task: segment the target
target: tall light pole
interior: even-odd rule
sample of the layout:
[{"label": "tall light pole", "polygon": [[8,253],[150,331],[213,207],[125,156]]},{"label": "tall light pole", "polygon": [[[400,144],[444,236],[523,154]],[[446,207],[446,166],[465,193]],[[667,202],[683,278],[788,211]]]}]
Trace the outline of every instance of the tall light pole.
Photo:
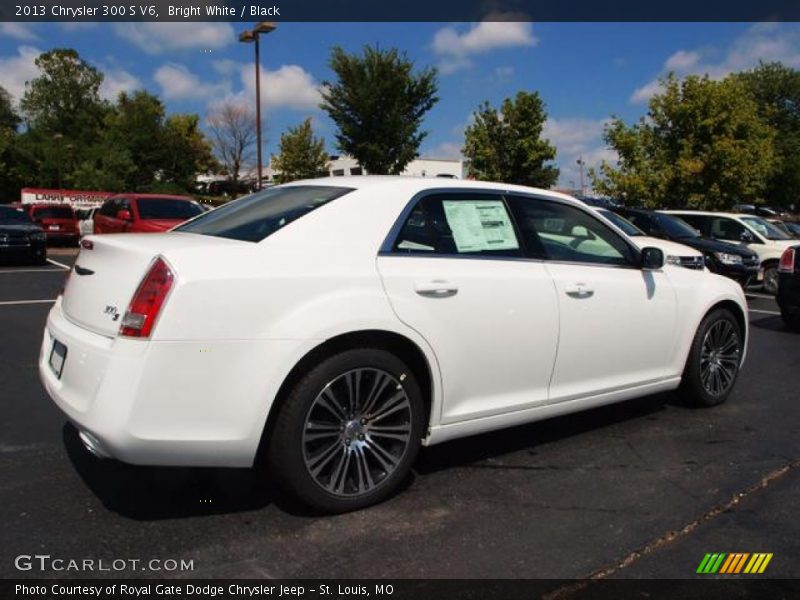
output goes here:
[{"label": "tall light pole", "polygon": [[59,133],[52,135],[56,145],[57,157],[57,171],[59,194],[59,199],[62,203],[63,201],[62,174],[62,163],[61,165],[62,157],[61,145],[63,137],[63,134]]},{"label": "tall light pole", "polygon": [[582,196],[585,193],[584,176],[584,170],[585,162],[581,155],[576,162],[579,166],[580,174],[580,192]]},{"label": "tall light pole", "polygon": [[256,98],[256,122],[257,144],[257,159],[258,163],[257,170],[257,185],[259,190],[262,189],[262,148],[261,125],[260,71],[260,57],[259,34],[267,34],[275,30],[277,26],[273,23],[269,22],[260,22],[253,29],[242,32],[239,37],[239,41],[245,43],[255,43],[255,76]]}]

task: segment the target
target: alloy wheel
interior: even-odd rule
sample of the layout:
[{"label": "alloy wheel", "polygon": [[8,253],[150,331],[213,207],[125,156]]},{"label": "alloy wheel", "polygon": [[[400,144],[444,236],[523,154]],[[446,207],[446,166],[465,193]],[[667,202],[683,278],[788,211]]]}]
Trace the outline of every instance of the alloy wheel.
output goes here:
[{"label": "alloy wheel", "polygon": [[720,396],[727,392],[734,383],[740,362],[740,347],[739,336],[731,321],[720,319],[711,325],[705,335],[702,343],[700,372],[702,385],[706,391],[713,396]]},{"label": "alloy wheel", "polygon": [[381,485],[398,468],[411,443],[412,420],[411,403],[401,382],[388,372],[377,368],[360,368],[345,372],[329,382],[315,398],[306,416],[302,441],[305,466],[315,482],[327,492],[337,496],[360,496],[371,492]]}]

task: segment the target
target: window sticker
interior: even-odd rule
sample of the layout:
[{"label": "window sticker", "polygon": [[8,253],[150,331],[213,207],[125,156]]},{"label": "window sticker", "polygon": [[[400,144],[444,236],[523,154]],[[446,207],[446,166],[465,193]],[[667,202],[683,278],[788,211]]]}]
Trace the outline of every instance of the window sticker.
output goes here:
[{"label": "window sticker", "polygon": [[456,248],[459,253],[515,249],[519,247],[510,218],[502,201],[498,200],[481,201],[477,200],[460,201],[452,201],[444,200],[442,204],[447,221],[452,233]]}]

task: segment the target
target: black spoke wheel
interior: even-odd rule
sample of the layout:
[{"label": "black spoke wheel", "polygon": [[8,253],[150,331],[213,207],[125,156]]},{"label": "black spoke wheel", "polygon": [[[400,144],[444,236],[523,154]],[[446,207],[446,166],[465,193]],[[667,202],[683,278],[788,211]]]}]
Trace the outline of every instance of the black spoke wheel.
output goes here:
[{"label": "black spoke wheel", "polygon": [[326,359],[299,381],[281,407],[270,439],[267,459],[271,471],[295,497],[313,508],[328,512],[341,512],[361,508],[379,501],[394,491],[406,476],[417,453],[422,436],[424,404],[413,372],[394,355],[379,349],[359,349],[344,352]]},{"label": "black spoke wheel", "polygon": [[713,406],[724,402],[732,390],[737,378],[741,362],[744,342],[740,326],[732,313],[724,309],[718,309],[707,315],[701,323],[695,335],[683,375],[682,390],[687,400],[692,404],[700,406]]}]

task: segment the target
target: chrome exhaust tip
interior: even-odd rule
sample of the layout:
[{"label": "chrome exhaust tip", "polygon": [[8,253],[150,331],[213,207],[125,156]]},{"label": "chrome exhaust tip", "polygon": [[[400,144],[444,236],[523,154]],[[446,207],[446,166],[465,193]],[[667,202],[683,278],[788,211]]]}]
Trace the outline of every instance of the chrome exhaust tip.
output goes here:
[{"label": "chrome exhaust tip", "polygon": [[97,438],[86,431],[82,430],[79,433],[79,438],[87,450],[96,457],[104,459],[107,458],[111,458],[111,455],[105,451]]}]

